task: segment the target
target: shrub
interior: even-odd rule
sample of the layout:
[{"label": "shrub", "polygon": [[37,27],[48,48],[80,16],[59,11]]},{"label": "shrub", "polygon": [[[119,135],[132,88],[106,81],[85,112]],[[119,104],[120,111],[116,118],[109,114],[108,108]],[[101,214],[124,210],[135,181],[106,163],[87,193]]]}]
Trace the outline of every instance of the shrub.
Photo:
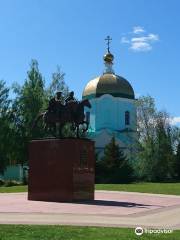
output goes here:
[{"label": "shrub", "polygon": [[0,186],[4,185],[4,180],[0,179]]},{"label": "shrub", "polygon": [[8,180],[4,182],[4,186],[6,187],[17,186],[22,185],[22,183],[14,180]]}]

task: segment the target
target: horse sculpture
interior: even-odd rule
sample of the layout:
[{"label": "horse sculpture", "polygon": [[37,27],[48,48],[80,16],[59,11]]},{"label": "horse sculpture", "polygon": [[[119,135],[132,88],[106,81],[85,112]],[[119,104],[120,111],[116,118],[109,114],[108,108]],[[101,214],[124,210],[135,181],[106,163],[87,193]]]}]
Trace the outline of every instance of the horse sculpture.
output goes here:
[{"label": "horse sculpture", "polygon": [[70,123],[71,125],[71,130],[76,131],[76,135],[78,139],[79,137],[79,133],[80,125],[86,125],[86,128],[83,129],[83,132],[86,132],[88,129],[89,123],[86,118],[85,120],[84,107],[92,108],[91,107],[90,101],[86,99],[79,102],[75,101],[69,102],[65,105],[60,108],[62,109],[59,109],[59,114],[55,114],[52,112],[47,111],[39,114],[35,121],[33,125],[34,128],[40,120],[41,119],[43,120],[44,124],[44,128],[47,132],[48,129],[55,136],[62,137],[62,130],[65,125],[65,124]]}]

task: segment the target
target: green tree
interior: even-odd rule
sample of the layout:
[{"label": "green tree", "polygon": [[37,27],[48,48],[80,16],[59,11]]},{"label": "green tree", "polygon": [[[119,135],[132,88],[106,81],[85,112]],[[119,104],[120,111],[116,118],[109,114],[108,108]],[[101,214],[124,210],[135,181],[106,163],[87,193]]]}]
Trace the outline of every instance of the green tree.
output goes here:
[{"label": "green tree", "polygon": [[156,152],[155,156],[156,156],[153,163],[154,167],[153,171],[154,173],[154,180],[159,181],[164,181],[173,178],[174,174],[173,165],[174,167],[174,157],[172,139],[171,127],[169,123],[169,117],[167,113],[165,112],[159,112],[157,117],[156,134]]},{"label": "green tree", "polygon": [[27,154],[28,142],[33,138],[42,137],[44,133],[41,128],[32,129],[32,125],[35,118],[37,117],[38,113],[45,109],[45,98],[44,81],[42,76],[40,72],[39,73],[38,63],[36,60],[32,60],[30,65],[30,69],[27,73],[27,79],[22,87],[17,85],[17,84],[13,86],[14,92],[16,93],[16,97],[14,100],[12,107],[13,116],[14,142],[14,150],[12,154],[14,159],[23,166],[27,161]]},{"label": "green tree", "polygon": [[176,160],[175,169],[178,181],[179,179],[180,181],[180,141],[177,146],[177,149],[175,159]]},{"label": "green tree", "polygon": [[113,136],[109,144],[106,145],[104,151],[104,155],[100,163],[100,166],[102,173],[103,178],[102,178],[104,182],[109,183],[113,183],[128,182],[132,180],[132,176],[133,172],[132,168],[130,165],[128,160],[123,152],[118,145],[115,140],[115,137]]},{"label": "green tree", "polygon": [[9,111],[10,104],[9,95],[9,88],[7,88],[4,81],[2,80],[0,80],[0,173],[3,173],[5,169],[9,162],[10,146],[11,139],[12,135],[11,126],[10,128],[11,119],[11,115]]},{"label": "green tree", "polygon": [[136,158],[134,165],[136,176],[144,179],[148,181],[163,181],[168,180],[173,178],[174,174],[174,153],[175,143],[177,140],[177,129],[176,129],[170,125],[170,118],[168,114],[164,111],[157,111],[155,105],[154,99],[149,96],[145,97],[143,96],[138,100],[137,109],[138,131],[139,135]]},{"label": "green tree", "polygon": [[31,136],[31,131],[32,133],[32,136],[36,136],[36,132],[33,132],[32,131],[32,124],[38,113],[40,112],[46,107],[44,102],[45,98],[44,81],[40,72],[39,71],[38,67],[38,63],[36,60],[32,60],[31,64],[30,65],[30,69],[27,74],[28,75],[26,80],[22,88],[21,93],[19,97],[19,101],[21,108],[24,124],[27,128],[26,132],[28,136]]},{"label": "green tree", "polygon": [[104,155],[103,159],[104,163],[107,167],[107,168],[112,169],[110,168],[114,168],[118,167],[117,168],[121,167],[121,166],[126,159],[122,151],[121,152],[118,144],[116,144],[115,137],[113,136],[109,144],[106,145],[104,151]]},{"label": "green tree", "polygon": [[152,97],[148,95],[149,96],[143,96],[138,99],[136,104],[137,106],[137,128],[140,142],[141,141],[148,141],[148,142],[154,139],[155,135],[156,114],[157,112],[155,105],[155,101]]},{"label": "green tree", "polygon": [[134,166],[135,174],[138,178],[143,178],[149,181],[151,181],[153,172],[153,166],[155,157],[155,153],[156,143],[155,144],[156,136],[155,126],[156,124],[156,113],[157,111],[155,107],[155,103],[154,99],[150,96],[143,96],[138,99],[137,104],[137,121],[138,139],[136,148],[137,150],[135,156],[135,160],[133,166]]}]

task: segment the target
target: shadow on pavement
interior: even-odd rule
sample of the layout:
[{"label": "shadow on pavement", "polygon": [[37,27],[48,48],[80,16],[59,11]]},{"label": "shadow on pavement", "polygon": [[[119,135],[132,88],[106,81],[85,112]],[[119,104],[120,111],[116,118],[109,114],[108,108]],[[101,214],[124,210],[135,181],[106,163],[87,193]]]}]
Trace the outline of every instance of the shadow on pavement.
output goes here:
[{"label": "shadow on pavement", "polygon": [[130,208],[128,207],[144,208],[148,208],[149,206],[153,206],[155,205],[141,204],[130,202],[122,202],[118,201],[102,200],[93,200],[91,201],[87,201],[75,202],[73,203],[80,204],[90,205],[103,206],[108,206],[121,207],[125,207]]}]

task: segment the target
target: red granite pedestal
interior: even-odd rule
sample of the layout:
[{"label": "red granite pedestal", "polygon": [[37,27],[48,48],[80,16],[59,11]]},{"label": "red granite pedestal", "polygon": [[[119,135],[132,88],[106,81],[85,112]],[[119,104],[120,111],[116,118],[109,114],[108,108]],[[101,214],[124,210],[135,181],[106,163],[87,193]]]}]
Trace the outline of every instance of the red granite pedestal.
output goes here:
[{"label": "red granite pedestal", "polygon": [[28,200],[52,201],[56,201],[58,202],[63,201],[92,200],[94,199],[94,181],[95,177],[94,168],[95,164],[94,143],[93,141],[86,139],[45,139],[41,140],[34,140],[30,142],[29,147],[29,173],[28,196]]}]

